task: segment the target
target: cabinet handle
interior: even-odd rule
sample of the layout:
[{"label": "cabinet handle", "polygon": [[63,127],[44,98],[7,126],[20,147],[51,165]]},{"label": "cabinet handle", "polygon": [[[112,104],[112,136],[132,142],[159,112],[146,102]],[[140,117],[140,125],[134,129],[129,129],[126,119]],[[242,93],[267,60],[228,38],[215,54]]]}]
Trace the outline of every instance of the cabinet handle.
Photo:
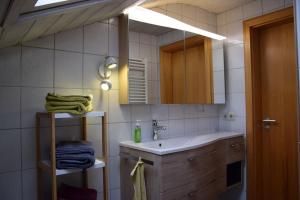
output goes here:
[{"label": "cabinet handle", "polygon": [[235,144],[231,144],[230,147],[233,148],[237,147],[238,145],[236,142]]}]

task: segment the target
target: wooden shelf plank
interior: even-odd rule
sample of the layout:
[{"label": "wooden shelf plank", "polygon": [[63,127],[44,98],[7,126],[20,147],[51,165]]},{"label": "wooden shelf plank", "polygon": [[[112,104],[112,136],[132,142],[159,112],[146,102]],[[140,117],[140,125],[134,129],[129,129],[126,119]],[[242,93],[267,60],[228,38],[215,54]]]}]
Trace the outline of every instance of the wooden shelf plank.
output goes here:
[{"label": "wooden shelf plank", "polygon": [[104,112],[102,111],[92,111],[94,112],[90,112],[83,115],[74,115],[67,113],[55,113],[54,115],[56,119],[65,118],[72,118],[87,117],[100,117],[104,116]]},{"label": "wooden shelf plank", "polygon": [[[56,169],[56,176],[58,176],[68,174],[79,172],[83,171],[81,170],[83,169]],[[49,171],[50,173],[51,167],[51,162],[48,160],[44,160],[39,163],[39,167],[43,170],[45,171]],[[106,167],[105,166],[105,162],[101,159],[96,159],[95,162],[95,164],[91,167],[86,170],[95,169]]]},{"label": "wooden shelf plank", "polygon": [[[54,114],[54,118],[57,119],[61,119],[74,118],[91,117],[103,117],[105,113],[106,112],[100,111],[92,111],[94,112],[90,112],[82,115],[75,115],[67,113],[53,113]],[[41,117],[51,117],[51,113],[43,112],[45,113],[39,113],[37,114]]]}]

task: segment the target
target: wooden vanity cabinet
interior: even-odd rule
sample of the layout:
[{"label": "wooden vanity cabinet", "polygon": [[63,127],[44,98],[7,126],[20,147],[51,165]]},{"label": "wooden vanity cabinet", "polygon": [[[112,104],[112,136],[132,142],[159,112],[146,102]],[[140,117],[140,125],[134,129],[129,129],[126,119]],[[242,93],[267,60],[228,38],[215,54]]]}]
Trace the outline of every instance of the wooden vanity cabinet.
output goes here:
[{"label": "wooden vanity cabinet", "polygon": [[120,147],[121,171],[121,194],[122,200],[131,200],[133,196],[133,187],[130,175],[130,173],[137,161],[139,156],[141,156],[145,163],[145,175],[147,194],[149,200],[186,200],[190,199],[205,200],[212,200],[217,199],[220,193],[225,192],[227,188],[227,177],[226,170],[229,163],[240,162],[244,160],[244,138],[241,136],[216,142],[196,149],[170,154],[161,156],[124,147]]}]

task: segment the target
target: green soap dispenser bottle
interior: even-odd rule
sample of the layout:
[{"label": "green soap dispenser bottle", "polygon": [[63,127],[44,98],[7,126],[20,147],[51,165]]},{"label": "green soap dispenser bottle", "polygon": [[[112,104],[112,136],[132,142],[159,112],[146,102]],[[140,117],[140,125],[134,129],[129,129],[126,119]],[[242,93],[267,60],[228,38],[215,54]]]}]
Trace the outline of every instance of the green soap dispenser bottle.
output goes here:
[{"label": "green soap dispenser bottle", "polygon": [[137,120],[136,122],[136,126],[134,130],[134,142],[136,143],[140,143],[141,141],[141,129],[140,120]]}]

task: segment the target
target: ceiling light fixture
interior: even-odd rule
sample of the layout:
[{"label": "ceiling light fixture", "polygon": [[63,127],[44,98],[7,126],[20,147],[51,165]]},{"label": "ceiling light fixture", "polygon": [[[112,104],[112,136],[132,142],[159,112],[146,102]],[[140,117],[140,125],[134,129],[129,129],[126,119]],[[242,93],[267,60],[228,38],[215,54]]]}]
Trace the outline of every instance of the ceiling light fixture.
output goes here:
[{"label": "ceiling light fixture", "polygon": [[35,5],[35,7],[42,6],[50,4],[59,3],[60,2],[69,1],[67,0],[38,0]]},{"label": "ceiling light fixture", "polygon": [[185,23],[178,20],[165,15],[145,8],[138,6],[133,6],[135,7],[130,7],[124,10],[123,12],[124,14],[128,14],[129,19],[150,24],[176,29],[193,33],[205,36],[214,39],[218,40],[222,40],[226,39],[226,37],[195,27]]}]

